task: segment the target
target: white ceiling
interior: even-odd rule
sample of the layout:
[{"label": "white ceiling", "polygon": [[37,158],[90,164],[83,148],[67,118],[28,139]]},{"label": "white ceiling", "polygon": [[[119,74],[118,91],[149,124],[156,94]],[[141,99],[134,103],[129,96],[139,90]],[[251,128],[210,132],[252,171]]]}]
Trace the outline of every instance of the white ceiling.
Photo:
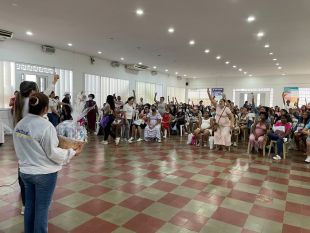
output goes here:
[{"label": "white ceiling", "polygon": [[[258,76],[278,76],[284,73],[288,75],[299,74],[310,74],[310,0],[87,0],[44,0],[1,0],[0,15],[0,28],[14,31],[14,38],[57,47],[112,60],[119,60],[124,56],[126,63],[142,63],[151,66],[157,66],[160,71],[167,69],[173,74],[177,71],[182,75],[187,74],[188,78],[195,77],[203,78],[212,76],[217,77],[244,75],[231,66],[236,65],[251,74]],[[278,70],[269,52],[273,51],[275,56],[284,70]],[[250,24],[245,21],[249,15],[255,15],[256,21]],[[255,35],[261,30],[267,35],[259,41]],[[134,13],[137,8],[144,9],[144,15],[139,17]],[[175,29],[175,33],[171,35],[166,30],[172,25]],[[188,46],[189,39],[195,39],[195,46]],[[30,29],[34,34],[31,38],[24,33]],[[218,54],[224,58],[219,61],[214,59]],[[271,44],[269,49],[263,48],[266,43]],[[203,53],[206,48],[212,51],[208,54]],[[68,47],[67,42],[73,42],[73,47]],[[224,64],[226,60],[232,61],[229,65]],[[97,54],[98,50],[103,51],[101,55]]]}]

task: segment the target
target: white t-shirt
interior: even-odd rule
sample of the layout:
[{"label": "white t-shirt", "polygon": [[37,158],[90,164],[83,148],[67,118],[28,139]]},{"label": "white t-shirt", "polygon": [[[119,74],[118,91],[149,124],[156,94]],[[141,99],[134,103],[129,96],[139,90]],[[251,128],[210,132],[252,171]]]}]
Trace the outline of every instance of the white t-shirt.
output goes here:
[{"label": "white t-shirt", "polygon": [[212,119],[208,118],[210,119],[205,120],[207,119],[202,119],[201,128],[202,130],[210,128],[211,125],[210,120]]},{"label": "white t-shirt", "polygon": [[50,122],[39,116],[30,114],[27,114],[16,126],[13,133],[14,146],[19,162],[20,171],[25,174],[49,174],[61,170],[63,164],[67,164],[75,154],[75,151],[71,149],[62,149],[58,147],[59,143],[56,130],[54,126]]},{"label": "white t-shirt", "polygon": [[123,110],[126,114],[126,118],[129,120],[133,119],[134,111],[134,107],[129,105],[128,103],[124,105]]},{"label": "white t-shirt", "polygon": [[53,111],[51,110],[56,110],[57,112],[57,107],[59,103],[59,101],[55,99],[49,98],[49,108],[48,113],[52,113]]}]

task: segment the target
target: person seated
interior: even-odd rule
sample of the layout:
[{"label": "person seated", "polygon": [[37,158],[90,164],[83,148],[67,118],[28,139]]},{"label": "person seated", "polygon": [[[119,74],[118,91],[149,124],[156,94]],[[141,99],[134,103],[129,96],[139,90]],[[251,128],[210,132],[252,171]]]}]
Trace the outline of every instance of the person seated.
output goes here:
[{"label": "person seated", "polygon": [[211,118],[210,117],[210,113],[206,111],[205,111],[203,116],[204,117],[200,119],[199,126],[194,132],[194,134],[197,140],[196,141],[196,145],[199,146],[207,146],[207,142],[209,141],[209,136],[213,135],[212,134],[213,119]]},{"label": "person seated", "polygon": [[294,140],[296,145],[296,149],[299,151],[301,150],[300,145],[301,140],[306,146],[307,134],[308,133],[305,133],[303,129],[305,128],[305,127],[309,122],[310,118],[310,114],[307,112],[303,112],[301,117],[298,117],[298,122],[295,128],[294,129]]},{"label": "person seated", "polygon": [[275,123],[273,128],[273,132],[269,132],[268,135],[268,137],[269,139],[277,142],[277,150],[278,154],[273,157],[274,160],[281,160],[283,155],[283,147],[284,141],[287,141],[287,139],[289,136],[291,132],[292,128],[291,124],[289,122],[289,117],[287,114],[283,114],[282,116],[281,114],[281,119],[280,121]]},{"label": "person seated", "polygon": [[249,139],[250,146],[250,150],[251,152],[254,148],[256,152],[263,150],[265,140],[265,136],[267,133],[267,131],[269,128],[270,127],[266,121],[268,118],[268,114],[265,112],[261,112],[257,121],[255,121],[251,128],[251,133]]},{"label": "person seated", "polygon": [[239,124],[240,132],[243,137],[244,133],[244,132],[248,132],[248,120],[249,122],[248,112],[247,108],[241,108],[241,112],[239,118]]},{"label": "person seated", "polygon": [[153,106],[152,104],[151,111],[147,116],[147,120],[146,123],[147,125],[144,132],[144,139],[145,141],[149,141],[151,139],[156,139],[160,144],[161,140],[161,122],[162,118],[160,114],[157,110],[157,108],[154,104]]},{"label": "person seated", "polygon": [[306,143],[307,147],[307,153],[306,151],[307,157],[305,161],[306,163],[310,163],[310,122],[304,127],[303,132],[303,133],[307,135]]}]

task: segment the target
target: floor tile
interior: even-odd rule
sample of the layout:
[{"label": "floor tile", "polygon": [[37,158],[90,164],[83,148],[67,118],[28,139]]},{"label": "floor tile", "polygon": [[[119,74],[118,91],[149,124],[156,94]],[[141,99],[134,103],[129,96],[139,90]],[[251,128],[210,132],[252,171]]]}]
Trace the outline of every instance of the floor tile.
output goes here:
[{"label": "floor tile", "polygon": [[143,214],[139,214],[133,218],[124,225],[124,227],[134,231],[137,233],[154,233],[160,229],[165,223],[165,222],[159,219]]},{"label": "floor tile", "polygon": [[124,224],[134,217],[138,214],[138,212],[119,206],[115,206],[111,208],[97,216],[99,218],[109,222],[120,226]]}]

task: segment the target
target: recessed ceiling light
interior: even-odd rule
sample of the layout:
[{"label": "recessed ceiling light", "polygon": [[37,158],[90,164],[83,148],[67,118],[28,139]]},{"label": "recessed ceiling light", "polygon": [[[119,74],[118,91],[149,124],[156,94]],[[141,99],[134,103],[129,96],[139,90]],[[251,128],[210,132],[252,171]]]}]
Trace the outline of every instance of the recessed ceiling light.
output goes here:
[{"label": "recessed ceiling light", "polygon": [[144,14],[144,11],[141,9],[139,7],[136,11],[136,13],[139,17],[140,16]]},{"label": "recessed ceiling light", "polygon": [[141,65],[144,63],[140,62],[137,64]]},{"label": "recessed ceiling light", "polygon": [[26,31],[26,33],[28,36],[32,36],[34,34],[30,31]]},{"label": "recessed ceiling light", "polygon": [[265,48],[269,48],[271,46],[269,44],[265,44],[264,46]]},{"label": "recessed ceiling light", "polygon": [[222,59],[221,58],[221,56],[219,55],[215,58],[218,60]]},{"label": "recessed ceiling light", "polygon": [[71,43],[66,44],[70,47],[72,47],[74,45]]},{"label": "recessed ceiling light", "polygon": [[102,51],[99,51],[96,53],[101,54],[102,54]]},{"label": "recessed ceiling light", "polygon": [[249,73],[249,77],[252,77],[254,75],[250,74]]},{"label": "recessed ceiling light", "polygon": [[157,66],[153,66],[153,69],[157,69]]},{"label": "recessed ceiling light", "polygon": [[189,43],[190,45],[194,45],[195,43],[195,41],[194,40],[190,40]]},{"label": "recessed ceiling light", "polygon": [[237,66],[235,65],[231,66],[234,68],[237,68]]},{"label": "recessed ceiling light", "polygon": [[174,33],[175,31],[176,30],[172,27],[171,26],[168,30],[169,33]]},{"label": "recessed ceiling light", "polygon": [[251,16],[253,15],[249,16],[247,19],[247,22],[251,23],[252,22],[256,20],[255,16]]},{"label": "recessed ceiling light", "polygon": [[185,74],[182,76],[187,77],[187,75]]},{"label": "recessed ceiling light", "polygon": [[175,72],[176,75],[178,75],[178,72]]},{"label": "recessed ceiling light", "polygon": [[282,76],[285,76],[287,74],[283,73]]},{"label": "recessed ceiling light", "polygon": [[257,37],[260,38],[264,36],[265,34],[265,33],[261,31],[257,33]]},{"label": "recessed ceiling light", "polygon": [[280,70],[283,68],[280,66],[277,68]]},{"label": "recessed ceiling light", "polygon": [[238,69],[241,73],[242,69],[241,68]]},{"label": "recessed ceiling light", "polygon": [[206,53],[210,53],[210,50],[209,49],[205,49],[204,52]]},{"label": "recessed ceiling light", "polygon": [[16,3],[12,3],[12,6],[17,7],[19,5]]},{"label": "recessed ceiling light", "polygon": [[274,53],[272,52],[270,52],[269,55],[274,55]]},{"label": "recessed ceiling light", "polygon": [[121,56],[120,60],[124,61],[124,58],[122,57]]},{"label": "recessed ceiling light", "polygon": [[225,64],[230,64],[230,61],[226,61]]},{"label": "recessed ceiling light", "polygon": [[245,76],[247,73],[247,72],[243,72]]},{"label": "recessed ceiling light", "polygon": [[170,70],[166,69],[165,72],[168,72]]},{"label": "recessed ceiling light", "polygon": [[273,61],[277,61],[276,57],[275,59],[274,57]]},{"label": "recessed ceiling light", "polygon": [[281,64],[277,63],[274,65],[278,66]]}]

